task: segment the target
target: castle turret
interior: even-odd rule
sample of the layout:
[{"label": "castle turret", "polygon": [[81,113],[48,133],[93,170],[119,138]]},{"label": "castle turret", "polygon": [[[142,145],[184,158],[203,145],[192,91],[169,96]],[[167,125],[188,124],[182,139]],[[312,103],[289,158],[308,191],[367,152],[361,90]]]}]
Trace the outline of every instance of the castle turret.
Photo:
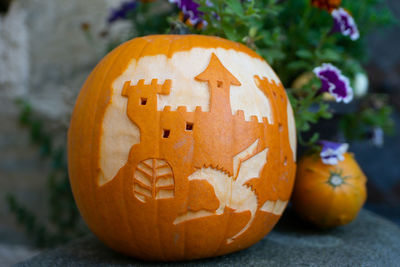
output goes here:
[{"label": "castle turret", "polygon": [[159,127],[157,123],[154,123],[158,120],[159,116],[157,108],[157,94],[165,95],[169,95],[171,86],[171,80],[165,80],[164,83],[158,83],[158,79],[152,79],[151,84],[145,84],[145,79],[140,79],[136,85],[131,85],[130,81],[125,82],[121,95],[128,98],[127,111],[127,115],[132,122],[140,128],[141,135],[141,142],[145,142],[144,138],[148,138],[151,140],[160,136]]},{"label": "castle turret", "polygon": [[210,113],[217,113],[221,114],[232,115],[230,101],[230,86],[235,85],[239,86],[241,84],[223,65],[214,53],[213,53],[209,64],[205,70],[194,78],[199,81],[208,82],[210,90]]}]

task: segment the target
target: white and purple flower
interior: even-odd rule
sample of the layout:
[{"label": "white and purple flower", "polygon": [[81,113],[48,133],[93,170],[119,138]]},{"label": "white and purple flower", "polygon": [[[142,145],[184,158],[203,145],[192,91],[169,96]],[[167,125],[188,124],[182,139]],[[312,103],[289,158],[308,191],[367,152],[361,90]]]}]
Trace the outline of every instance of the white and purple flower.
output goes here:
[{"label": "white and purple flower", "polygon": [[137,8],[138,4],[136,0],[129,0],[131,1],[126,1],[121,4],[118,8],[112,10],[108,19],[107,18],[108,23],[112,23],[118,20],[128,19],[127,18],[128,14]]},{"label": "white and purple flower", "polygon": [[170,3],[174,3],[179,7],[177,8],[181,9],[184,17],[183,19],[184,21],[188,21],[193,25],[198,25],[203,22],[203,26],[205,22],[202,18],[203,14],[204,13],[198,10],[198,8],[201,5],[196,2],[192,0],[169,0]]},{"label": "white and purple flower", "polygon": [[371,143],[377,147],[382,147],[384,144],[384,132],[382,128],[378,126],[377,126],[373,128],[371,134],[371,140],[370,138]]},{"label": "white and purple flower", "polygon": [[333,165],[335,165],[344,160],[344,158],[343,154],[347,152],[349,145],[346,143],[339,143],[328,141],[319,141],[319,143],[322,147],[320,154],[321,159],[324,164]]},{"label": "white and purple flower", "polygon": [[339,9],[334,9],[331,13],[332,16],[334,20],[334,25],[332,31],[333,32],[340,32],[345,36],[349,36],[351,40],[355,41],[359,38],[360,34],[359,33],[358,28],[353,17],[351,16],[349,12],[342,8],[337,8]]},{"label": "white and purple flower", "polygon": [[322,85],[320,91],[321,92],[327,92],[334,96],[337,102],[341,102],[348,103],[353,100],[353,89],[351,88],[349,79],[346,76],[342,75],[341,71],[336,67],[329,63],[325,63],[321,65],[323,66],[316,67],[313,71],[317,77],[321,80]]}]

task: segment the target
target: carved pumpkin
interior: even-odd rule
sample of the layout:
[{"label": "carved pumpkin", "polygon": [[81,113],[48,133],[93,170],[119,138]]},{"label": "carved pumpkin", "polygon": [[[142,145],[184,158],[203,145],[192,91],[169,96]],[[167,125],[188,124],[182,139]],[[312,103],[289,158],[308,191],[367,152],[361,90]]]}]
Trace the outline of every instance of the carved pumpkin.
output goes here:
[{"label": "carved pumpkin", "polygon": [[273,228],[286,206],[294,183],[296,139],[292,110],[280,80],[263,59],[247,47],[221,38],[191,35],[159,35],[133,39],[118,47],[102,60],[88,78],[80,93],[72,116],[68,139],[69,168],[71,183],[76,202],[86,223],[99,239],[115,250],[142,259],[167,261],[200,258],[224,254],[248,247],[259,240]]},{"label": "carved pumpkin", "polygon": [[365,202],[366,198],[366,177],[351,154],[345,152],[344,160],[335,165],[325,165],[317,154],[310,154],[302,157],[298,164],[296,179],[292,200],[293,207],[301,217],[315,225],[324,228],[338,226],[346,224],[354,220]]}]

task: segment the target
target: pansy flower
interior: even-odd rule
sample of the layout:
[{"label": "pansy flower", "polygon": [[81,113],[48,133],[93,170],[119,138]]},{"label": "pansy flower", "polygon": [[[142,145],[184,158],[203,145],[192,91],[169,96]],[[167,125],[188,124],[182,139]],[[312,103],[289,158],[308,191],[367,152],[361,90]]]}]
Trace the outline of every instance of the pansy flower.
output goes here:
[{"label": "pansy flower", "polygon": [[192,0],[169,0],[170,3],[175,3],[182,12],[181,16],[181,20],[184,22],[196,27],[200,25],[205,25],[206,22],[202,19],[203,13],[197,9],[201,5],[196,2]]},{"label": "pansy flower", "polygon": [[339,9],[334,9],[331,13],[332,16],[334,20],[334,25],[332,31],[333,32],[339,32],[343,34],[345,36],[349,36],[351,40],[355,41],[359,38],[360,34],[359,33],[358,28],[353,17],[351,16],[349,12],[342,8],[337,8]]},{"label": "pansy flower", "polygon": [[324,164],[333,165],[335,165],[344,160],[344,158],[343,154],[347,152],[349,145],[346,143],[339,143],[328,141],[319,141],[319,145],[320,144],[322,148],[320,154],[321,159]]},{"label": "pansy flower", "polygon": [[130,12],[136,9],[138,4],[136,0],[130,0],[132,1],[127,1],[122,3],[118,8],[112,10],[111,14],[110,15],[107,20],[109,22],[107,23],[112,23],[118,20],[121,20],[126,19],[129,13]]},{"label": "pansy flower", "polygon": [[341,0],[311,0],[311,4],[316,7],[322,9],[326,10],[329,12],[337,8],[341,5]]},{"label": "pansy flower", "polygon": [[317,77],[321,80],[322,85],[319,92],[327,92],[334,96],[337,102],[341,102],[348,103],[353,100],[353,90],[350,85],[350,82],[348,78],[342,74],[340,70],[331,64],[325,63],[320,66],[314,69],[313,71]]}]

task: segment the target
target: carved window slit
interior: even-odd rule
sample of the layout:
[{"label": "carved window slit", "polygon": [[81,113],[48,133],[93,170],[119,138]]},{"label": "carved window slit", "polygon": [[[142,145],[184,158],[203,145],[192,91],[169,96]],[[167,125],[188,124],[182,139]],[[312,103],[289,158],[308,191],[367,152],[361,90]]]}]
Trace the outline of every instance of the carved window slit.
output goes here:
[{"label": "carved window slit", "polygon": [[[149,167],[145,166],[141,166],[143,167],[138,167],[137,170],[148,176],[152,174],[149,174],[148,170],[145,169]],[[151,169],[150,170],[151,172]]]},{"label": "carved window slit", "polygon": [[174,190],[174,185],[168,185],[164,186],[159,186],[158,189],[161,190]]},{"label": "carved window slit", "polygon": [[192,131],[193,129],[193,123],[187,122],[186,125],[186,130],[188,131]]},{"label": "carved window slit", "polygon": [[223,83],[222,81],[217,81],[217,87],[220,88],[222,87]]},{"label": "carved window slit", "polygon": [[148,189],[141,186],[137,183],[135,183],[134,190],[135,188],[135,193],[141,195],[148,197],[151,197],[152,195],[151,191]]},{"label": "carved window slit", "polygon": [[283,131],[283,127],[281,123],[280,124],[279,122],[278,127],[279,132],[282,132]]},{"label": "carved window slit", "polygon": [[146,105],[147,103],[147,98],[141,97],[140,100],[140,104],[142,105]]},{"label": "carved window slit", "polygon": [[157,179],[156,185],[159,187],[170,186],[174,187],[174,181],[172,175],[171,177],[165,178],[161,178]]},{"label": "carved window slit", "polygon": [[146,170],[151,172],[152,170],[152,166],[144,161],[142,161],[141,164],[142,170]]},{"label": "carved window slit", "polygon": [[163,138],[169,138],[170,132],[170,130],[168,129],[163,129]]},{"label": "carved window slit", "polygon": [[169,168],[169,165],[168,164],[164,164],[157,167],[160,169],[165,168]]},{"label": "carved window slit", "polygon": [[171,177],[173,177],[173,174],[171,173],[166,173],[168,174],[158,175],[157,179],[163,179]]},{"label": "carved window slit", "polygon": [[142,181],[138,179],[136,181],[135,179],[135,184],[136,184],[140,187],[144,189],[146,189],[150,191],[151,189],[151,185],[148,185]]}]

